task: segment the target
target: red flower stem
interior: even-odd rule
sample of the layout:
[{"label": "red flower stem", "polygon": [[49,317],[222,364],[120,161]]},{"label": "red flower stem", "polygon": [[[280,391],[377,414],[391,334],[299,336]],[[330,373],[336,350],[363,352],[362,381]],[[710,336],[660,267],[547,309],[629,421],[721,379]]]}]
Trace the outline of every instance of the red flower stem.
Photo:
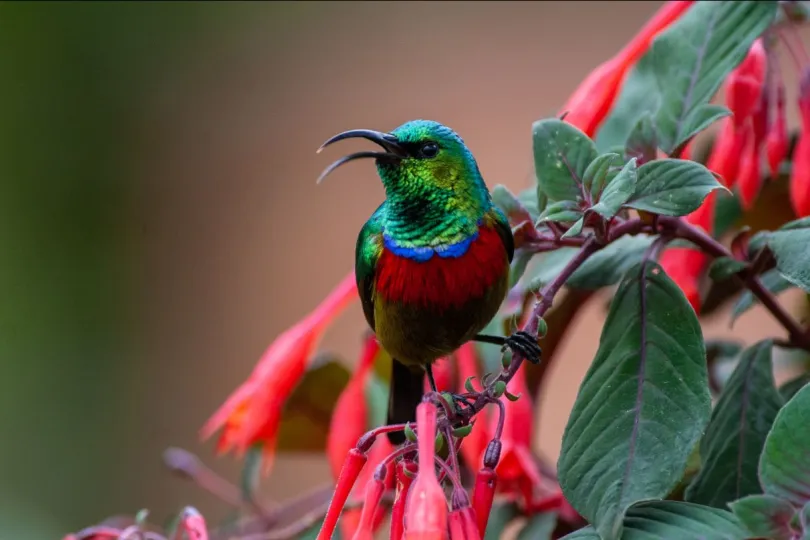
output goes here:
[{"label": "red flower stem", "polygon": [[359,475],[367,461],[367,456],[357,448],[352,448],[349,453],[345,461],[338,478],[334,494],[329,504],[328,509],[321,528],[316,540],[330,540],[334,531],[343,508],[356,481]]},{"label": "red flower stem", "polygon": [[458,458],[457,454],[458,450],[455,439],[452,434],[452,431],[449,425],[443,427],[443,433],[446,443],[448,446],[448,457],[450,461],[449,465],[455,478],[459,479],[460,478]]},{"label": "red flower stem", "polygon": [[447,463],[447,462],[442,459],[438,456],[435,456],[434,459],[435,462],[443,472],[445,476],[449,478],[454,489],[458,489],[463,490],[460,480],[453,472],[453,471]]},{"label": "red flower stem", "polygon": [[496,403],[499,409],[499,415],[498,420],[494,434],[493,439],[501,439],[502,434],[505,422],[505,414],[506,416],[505,408],[505,404],[499,399],[492,402]]}]

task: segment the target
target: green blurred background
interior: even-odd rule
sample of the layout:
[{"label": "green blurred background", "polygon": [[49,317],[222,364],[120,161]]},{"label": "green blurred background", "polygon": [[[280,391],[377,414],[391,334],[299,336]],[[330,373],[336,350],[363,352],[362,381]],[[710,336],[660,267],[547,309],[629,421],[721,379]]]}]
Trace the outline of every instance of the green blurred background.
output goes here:
[{"label": "green blurred background", "polygon": [[[196,430],[242,379],[274,336],[305,313],[352,268],[355,233],[383,196],[371,167],[353,167],[316,189],[313,180],[330,159],[313,154],[320,143],[335,132],[360,127],[388,130],[411,118],[425,117],[443,121],[458,130],[473,149],[490,184],[503,183],[517,191],[529,184],[531,121],[555,112],[589,70],[618,50],[661,3],[657,2],[293,3],[0,3],[0,431],[0,540],[53,539],[107,517],[149,507],[158,521],[188,503],[215,519],[226,511],[216,500],[166,473],[159,460],[163,449],[174,444],[193,450],[223,474],[235,479],[239,466],[232,458],[213,459],[210,442],[199,443]],[[596,303],[578,318],[575,343],[567,343],[544,398],[540,450],[553,459],[577,386],[597,345],[601,306]],[[322,455],[282,456],[264,488],[268,496],[284,499],[330,478]],[[364,324],[357,305],[332,329],[325,344],[353,362]],[[774,324],[754,309],[735,327],[751,340],[775,331]]]}]

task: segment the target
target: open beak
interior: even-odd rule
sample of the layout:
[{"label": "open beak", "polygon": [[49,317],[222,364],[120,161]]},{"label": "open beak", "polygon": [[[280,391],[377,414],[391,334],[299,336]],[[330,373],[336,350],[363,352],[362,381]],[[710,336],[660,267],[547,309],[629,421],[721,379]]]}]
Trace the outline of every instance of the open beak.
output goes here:
[{"label": "open beak", "polygon": [[377,144],[385,151],[365,151],[353,153],[339,159],[326,168],[316,181],[319,183],[328,175],[338,167],[348,162],[363,158],[373,158],[377,160],[399,161],[407,156],[407,153],[395,135],[376,131],[361,129],[356,129],[343,132],[332,137],[322,144],[316,153],[319,153],[327,146],[338,141],[351,138],[364,138]]}]

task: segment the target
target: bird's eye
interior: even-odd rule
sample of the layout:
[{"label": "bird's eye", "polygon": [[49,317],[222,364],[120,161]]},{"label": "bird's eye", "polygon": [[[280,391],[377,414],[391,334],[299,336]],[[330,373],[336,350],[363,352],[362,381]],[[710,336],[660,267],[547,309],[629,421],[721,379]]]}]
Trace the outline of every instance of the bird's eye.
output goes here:
[{"label": "bird's eye", "polygon": [[433,142],[427,142],[421,146],[419,152],[422,157],[430,159],[436,157],[439,151],[439,148],[437,144]]}]

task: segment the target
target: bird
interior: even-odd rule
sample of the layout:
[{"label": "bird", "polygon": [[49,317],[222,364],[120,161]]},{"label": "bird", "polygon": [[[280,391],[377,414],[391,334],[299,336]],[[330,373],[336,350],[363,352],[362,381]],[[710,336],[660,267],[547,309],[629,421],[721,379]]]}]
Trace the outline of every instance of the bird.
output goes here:
[{"label": "bird", "polygon": [[[339,159],[326,168],[318,179],[318,183],[340,166],[359,159],[373,159],[385,192],[385,199],[361,228],[355,246],[355,277],[365,319],[382,347],[393,358],[387,414],[388,425],[403,424],[414,421],[416,408],[423,398],[423,382],[426,373],[432,391],[437,390],[431,367],[435,361],[450,354],[470,340],[507,347],[534,363],[539,362],[541,352],[536,336],[519,330],[508,337],[485,335],[480,333],[496,315],[509,287],[510,264],[514,254],[514,240],[507,217],[494,203],[473,154],[457,133],[439,122],[428,120],[411,120],[387,133],[366,129],[344,131],[328,139],[317,151],[342,140],[360,138],[376,143],[382,150],[355,152]],[[398,445],[406,440],[403,430],[387,433],[391,442]]]}]

